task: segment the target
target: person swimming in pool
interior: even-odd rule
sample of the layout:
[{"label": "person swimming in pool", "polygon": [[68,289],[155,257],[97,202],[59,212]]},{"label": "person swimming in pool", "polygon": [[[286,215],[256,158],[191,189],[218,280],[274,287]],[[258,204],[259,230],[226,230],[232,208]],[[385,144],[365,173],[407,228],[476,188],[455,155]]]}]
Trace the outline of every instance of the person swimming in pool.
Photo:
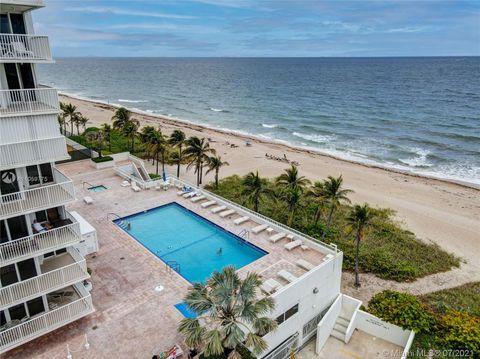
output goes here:
[{"label": "person swimming in pool", "polygon": [[217,251],[217,255],[222,255],[223,251],[223,249],[221,246]]}]

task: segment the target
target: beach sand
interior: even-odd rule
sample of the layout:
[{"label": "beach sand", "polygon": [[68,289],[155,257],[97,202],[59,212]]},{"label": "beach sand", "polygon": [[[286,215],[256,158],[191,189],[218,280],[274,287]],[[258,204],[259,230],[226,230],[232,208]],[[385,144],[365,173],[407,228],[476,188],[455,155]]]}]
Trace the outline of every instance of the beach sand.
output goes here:
[{"label": "beach sand", "polygon": [[[193,135],[212,139],[211,145],[230,165],[221,169],[219,176],[223,177],[235,174],[243,175],[249,172],[258,170],[261,176],[268,177],[278,176],[289,165],[283,162],[265,158],[266,153],[279,157],[285,156],[290,160],[299,162],[300,173],[313,181],[323,179],[330,175],[334,176],[343,175],[345,188],[349,188],[355,191],[350,197],[354,203],[367,202],[371,205],[396,210],[396,220],[405,228],[413,232],[422,240],[436,243],[446,250],[462,258],[463,262],[461,268],[445,273],[427,277],[416,282],[411,291],[420,293],[454,286],[480,279],[480,189],[440,180],[400,173],[389,170],[351,162],[273,142],[212,129],[201,126],[166,118],[135,113],[133,117],[139,120],[142,125],[161,126],[162,131],[168,135],[174,129],[180,128],[189,136]],[[68,97],[61,95],[61,101],[70,102],[77,106],[77,110],[90,119],[88,126],[97,126],[103,123],[111,123],[114,107],[109,105]],[[409,290],[408,285],[400,285],[380,280],[373,276],[363,275],[365,282],[371,285],[374,292],[383,286]],[[371,291],[366,284],[361,289],[352,291],[351,283],[347,283],[346,292],[366,299],[371,296]],[[183,167],[181,177],[194,181],[193,171],[186,172]],[[210,173],[203,182],[207,183],[214,178]],[[244,144],[248,138],[253,145],[248,147]],[[168,167],[169,173],[175,174],[175,168]],[[232,149],[226,142],[239,146]],[[345,282],[351,281],[347,272]]]}]

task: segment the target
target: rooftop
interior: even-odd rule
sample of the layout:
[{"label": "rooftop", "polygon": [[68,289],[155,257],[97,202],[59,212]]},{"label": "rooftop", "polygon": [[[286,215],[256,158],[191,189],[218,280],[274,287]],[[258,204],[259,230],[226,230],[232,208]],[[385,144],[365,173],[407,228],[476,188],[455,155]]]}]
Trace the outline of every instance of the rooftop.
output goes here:
[{"label": "rooftop", "polygon": [[[164,263],[112,222],[113,217],[107,214],[114,213],[121,217],[175,201],[235,234],[244,229],[249,230],[258,224],[251,221],[236,226],[232,221],[241,215],[223,218],[200,205],[177,195],[177,189],[173,188],[166,191],[153,189],[134,192],[128,187],[121,187],[122,179],[114,174],[113,169],[96,170],[90,167],[89,160],[59,165],[59,169],[73,180],[78,200],[66,207],[70,211],[77,211],[97,229],[100,249],[96,254],[87,259],[88,265],[92,270],[93,289],[92,296],[96,312],[75,322],[9,352],[9,358],[33,357],[40,358],[62,357],[68,343],[72,351],[77,351],[74,358],[147,358],[178,343],[183,345],[182,339],[177,332],[178,323],[183,317],[173,305],[182,301],[190,283],[174,271],[168,271]],[[296,264],[297,259],[303,259],[317,267],[330,258],[328,249],[306,242],[310,249],[295,248],[289,251],[283,247],[291,239],[285,238],[273,244],[268,238],[278,232],[278,228],[270,233],[250,234],[249,241],[269,253],[240,269],[240,276],[252,271],[260,272],[265,279],[273,278],[285,287],[289,283],[277,275],[280,270],[285,269],[297,278],[309,272]],[[83,185],[84,180],[94,185],[105,185],[107,190],[96,193],[89,192]],[[81,199],[86,196],[92,197],[95,203],[87,206]],[[85,333],[90,344],[88,352],[82,345]],[[165,287],[163,291],[154,291],[158,285]]]}]

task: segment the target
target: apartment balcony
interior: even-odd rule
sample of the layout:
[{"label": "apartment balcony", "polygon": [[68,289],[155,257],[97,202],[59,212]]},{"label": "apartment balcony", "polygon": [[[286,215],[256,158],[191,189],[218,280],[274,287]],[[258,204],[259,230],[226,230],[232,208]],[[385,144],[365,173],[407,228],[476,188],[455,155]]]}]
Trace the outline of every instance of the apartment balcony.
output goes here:
[{"label": "apartment balcony", "polygon": [[38,87],[40,88],[26,89],[14,89],[0,90],[0,117],[25,115],[46,114],[59,113],[59,104],[58,95],[56,89],[45,87]]},{"label": "apartment balcony", "polygon": [[55,183],[31,189],[21,191],[0,196],[0,219],[3,219],[22,214],[59,206],[64,205],[75,200],[74,186],[71,180],[56,169],[54,169],[54,175]]},{"label": "apartment balcony", "polygon": [[43,0],[2,0],[1,5],[2,3],[2,10],[6,11],[10,11],[14,10],[19,11],[26,11],[45,6]]},{"label": "apartment balcony", "polygon": [[0,34],[0,63],[15,63],[19,62],[24,63],[49,63],[53,62],[48,40],[48,36],[43,36],[19,34]]},{"label": "apartment balcony", "polygon": [[0,144],[0,170],[8,169],[16,167],[23,167],[34,164],[39,163],[51,162],[70,159],[67,149],[66,140],[64,136],[59,135],[58,137],[34,140],[21,142]]},{"label": "apartment balcony", "polygon": [[80,254],[76,248],[69,247],[67,253],[45,259],[41,267],[41,274],[27,280],[22,281],[0,288],[0,309],[4,309],[27,301],[34,298],[74,284],[89,278],[85,259]]},{"label": "apartment balcony", "polygon": [[[0,354],[54,330],[94,312],[91,296],[80,283],[76,285],[66,288],[59,295],[61,299],[56,299],[52,298],[48,299],[50,310],[43,314],[22,321],[18,320],[12,327],[12,322],[8,323],[6,328],[0,329]],[[65,296],[67,292],[73,293],[73,295]]]},{"label": "apartment balcony", "polygon": [[53,228],[47,231],[0,244],[0,266],[4,266],[43,254],[73,245],[81,241],[80,225],[70,213],[66,212],[66,218],[55,223]]}]

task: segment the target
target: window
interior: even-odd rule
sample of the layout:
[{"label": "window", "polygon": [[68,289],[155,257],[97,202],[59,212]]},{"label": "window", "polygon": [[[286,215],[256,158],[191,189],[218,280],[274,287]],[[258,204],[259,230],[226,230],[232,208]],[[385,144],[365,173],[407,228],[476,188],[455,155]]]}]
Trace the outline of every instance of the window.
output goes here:
[{"label": "window", "polygon": [[42,178],[42,183],[48,183],[53,182],[54,179],[53,176],[52,168],[50,163],[45,163],[39,165]]},{"label": "window", "polygon": [[19,273],[22,281],[25,280],[29,279],[36,276],[37,272],[34,259],[26,259],[28,260],[21,261],[17,263]]},{"label": "window", "polygon": [[10,314],[10,319],[13,320],[17,319],[20,320],[28,316],[27,315],[27,314],[24,303],[17,305],[8,309],[8,310]]},{"label": "window", "polygon": [[4,326],[6,324],[6,320],[5,313],[4,311],[0,311],[0,326]]},{"label": "window", "polygon": [[298,304],[295,305],[287,310],[287,311],[278,316],[275,320],[276,320],[278,324],[280,324],[287,320],[291,317],[298,312],[298,308],[299,308]]},{"label": "window", "polygon": [[40,211],[36,212],[35,211],[35,215],[37,222],[46,222],[47,220],[47,215],[45,210]]},{"label": "window", "polygon": [[31,165],[33,166],[28,166],[26,167],[27,173],[28,182],[30,186],[32,186],[40,184],[40,177],[37,165]]},{"label": "window", "polygon": [[44,305],[42,297],[39,297],[29,301],[26,303],[28,308],[29,316],[31,317],[37,314],[41,313],[45,311]]},{"label": "window", "polygon": [[5,243],[9,241],[6,225],[4,220],[0,220],[0,243]]},{"label": "window", "polygon": [[7,286],[14,283],[18,282],[18,278],[15,266],[16,265],[12,264],[0,268],[0,277],[2,286]]},{"label": "window", "polygon": [[54,179],[53,176],[52,168],[50,163],[44,163],[44,164],[28,166],[26,167],[27,173],[28,182],[30,186],[49,183],[53,182]]}]

